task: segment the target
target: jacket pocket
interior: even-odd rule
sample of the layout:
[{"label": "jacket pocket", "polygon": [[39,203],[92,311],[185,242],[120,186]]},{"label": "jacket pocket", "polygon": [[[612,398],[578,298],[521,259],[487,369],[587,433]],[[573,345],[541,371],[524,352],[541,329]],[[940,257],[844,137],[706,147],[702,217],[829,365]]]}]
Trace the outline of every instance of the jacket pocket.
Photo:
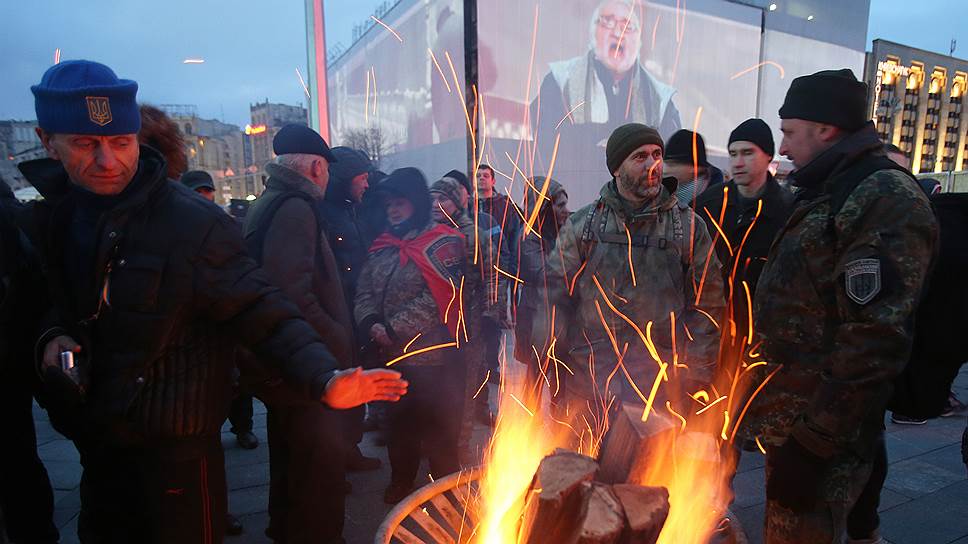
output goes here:
[{"label": "jacket pocket", "polygon": [[143,312],[151,312],[157,309],[161,284],[166,260],[158,256],[150,255],[134,255],[126,257],[118,258],[114,263],[109,282],[105,287],[107,300],[110,305],[119,309],[124,310]]}]

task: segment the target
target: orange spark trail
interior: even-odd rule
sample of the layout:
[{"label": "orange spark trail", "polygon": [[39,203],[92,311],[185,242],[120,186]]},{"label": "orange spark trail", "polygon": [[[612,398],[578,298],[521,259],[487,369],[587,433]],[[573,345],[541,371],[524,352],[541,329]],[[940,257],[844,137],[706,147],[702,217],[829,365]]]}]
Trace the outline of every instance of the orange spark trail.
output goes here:
[{"label": "orange spark trail", "polygon": [[311,96],[307,86],[297,66],[295,69],[296,74],[301,86],[303,89],[307,97]]},{"label": "orange spark trail", "polygon": [[528,408],[525,404],[520,401],[513,393],[509,393],[510,398],[511,398],[523,409],[532,417],[534,416],[534,412]]},{"label": "orange spark trail", "polygon": [[581,265],[572,278],[571,284],[570,284],[568,292],[569,296],[572,296],[578,279],[588,263],[587,259],[586,261],[583,261]]},{"label": "orange spark trail", "polygon": [[718,322],[707,312],[697,307],[696,308],[692,308],[696,311],[697,311],[706,317],[713,323],[716,328],[716,329],[720,329],[720,326]]},{"label": "orange spark trail", "polygon": [[55,65],[60,63],[61,57],[61,51],[60,47],[55,49],[54,58],[54,63]]},{"label": "orange spark trail", "polygon": [[524,284],[524,280],[523,280],[516,276],[510,273],[503,270],[496,265],[492,267],[499,273],[519,283]]},{"label": "orange spark trail", "polygon": [[[737,250],[737,254],[741,254],[744,246],[762,211],[763,205],[763,199],[758,200],[757,210],[753,220],[745,233]],[[739,263],[738,258],[734,263],[733,269],[731,273],[731,278],[735,277]]]},{"label": "orange spark trail", "polygon": [[371,66],[370,70],[371,70],[372,74],[373,88],[373,107],[372,114],[375,116],[377,113],[377,104],[378,100],[377,85],[376,75],[375,71],[375,67]]},{"label": "orange spark trail", "polygon": [[450,310],[453,304],[457,297],[457,288],[452,279],[449,279],[452,290],[452,296],[445,310],[444,319],[444,323],[447,324],[448,319]]},{"label": "orange spark trail", "polygon": [[733,249],[727,237],[722,229],[720,225],[711,214],[707,208],[703,208],[710,220],[711,224],[715,227],[719,234],[722,240],[727,247],[728,252],[730,256],[734,255]]},{"label": "orange spark trail", "polygon": [[428,51],[435,67],[447,89],[449,94],[452,94],[452,89],[437,60],[432,50],[428,47]]},{"label": "orange spark trail", "polygon": [[758,436],[754,438],[754,440],[758,448],[763,455],[766,455],[766,451],[761,442],[760,441],[759,437]]},{"label": "orange spark trail", "polygon": [[392,34],[398,41],[402,43],[403,41],[402,37],[388,25],[379,19],[372,15],[371,14],[370,18],[382,26]]},{"label": "orange spark trail", "polygon": [[439,201],[437,204],[438,208],[452,224],[454,228],[459,230],[459,226],[449,214],[443,208]]},{"label": "orange spark trail", "polygon": [[[556,137],[548,172],[539,195],[539,197],[545,197],[552,178],[560,141],[560,132]],[[540,209],[540,205],[536,204],[535,209],[531,211],[531,216],[525,226],[525,235],[533,231],[533,226],[538,217],[538,213]],[[542,198],[540,198],[535,201],[540,203]]]},{"label": "orange spark trail", "polygon": [[627,225],[623,225],[627,236],[628,244],[628,252],[627,250],[628,261],[633,287],[637,287],[636,275],[634,266],[633,261],[632,250],[632,246],[631,235]]},{"label": "orange spark trail", "polygon": [[407,358],[420,354],[432,351],[457,346],[457,342],[450,342],[448,343],[438,344],[419,349],[402,355],[393,359],[384,365],[388,367]]},{"label": "orange spark trail", "polygon": [[721,396],[711,403],[707,405],[703,408],[696,412],[696,415],[700,415],[708,410],[720,402],[726,400],[728,396]]},{"label": "orange spark trail", "polygon": [[367,69],[366,74],[365,98],[364,115],[365,125],[368,125],[369,107],[370,85],[370,71]]},{"label": "orange spark trail", "polygon": [[613,58],[617,58],[620,49],[625,36],[626,32],[631,20],[631,15],[634,13],[630,13],[626,20],[625,25],[624,25],[616,48],[613,54]]},{"label": "orange spark trail", "polygon": [[488,382],[488,381],[490,374],[490,370],[488,369],[485,376],[484,380],[472,398],[476,399],[479,395]]},{"label": "orange spark trail", "polygon": [[735,422],[733,430],[730,436],[729,440],[733,440],[746,413],[755,398],[766,385],[774,376],[778,372],[782,369],[783,365],[781,364],[767,376],[748,399],[740,413],[739,417]]},{"label": "orange spark trail", "polygon": [[740,71],[733,75],[730,79],[734,80],[740,77],[761,67],[768,65],[774,66],[779,72],[781,79],[785,79],[785,71],[782,65],[774,61],[764,61],[750,67]]},{"label": "orange spark trail", "polygon": [[752,309],[751,294],[749,284],[744,280],[742,284],[744,288],[747,302],[748,320],[748,336],[747,345],[751,345],[753,337],[753,320]]},{"label": "orange spark trail", "polygon": [[685,418],[674,410],[671,405],[671,401],[666,401],[665,405],[667,410],[681,422],[680,431],[684,431],[687,423]]},{"label": "orange spark trail", "polygon": [[421,333],[417,333],[417,334],[412,340],[407,343],[403,350],[405,354],[409,349],[412,344],[423,334]]},{"label": "orange spark trail", "polygon": [[583,100],[580,102],[565,114],[565,115],[557,124],[555,128],[556,132],[560,128],[561,124],[567,119],[570,119],[574,125],[574,120],[571,115],[579,108],[584,105],[585,101]]}]

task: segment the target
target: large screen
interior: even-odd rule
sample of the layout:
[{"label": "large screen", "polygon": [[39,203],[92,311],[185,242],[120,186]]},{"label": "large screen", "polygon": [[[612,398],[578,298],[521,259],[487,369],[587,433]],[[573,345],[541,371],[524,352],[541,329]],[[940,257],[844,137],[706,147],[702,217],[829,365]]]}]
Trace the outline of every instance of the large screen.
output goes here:
[{"label": "large screen", "polygon": [[761,9],[719,0],[574,0],[550,3],[536,0],[492,0],[478,3],[479,79],[483,102],[484,160],[501,172],[507,188],[514,194],[522,189],[521,175],[544,175],[549,170],[556,138],[560,140],[552,175],[568,189],[573,204],[584,205],[596,197],[602,184],[611,177],[605,165],[605,142],[614,128],[628,122],[640,122],[657,128],[665,139],[680,128],[696,129],[705,137],[711,158],[724,157],[729,131],[756,113],[761,43]]},{"label": "large screen", "polygon": [[465,141],[467,126],[462,96],[465,82],[464,72],[463,3],[459,0],[404,0],[398,4],[381,20],[389,29],[376,22],[350,50],[331,65],[328,82],[332,139],[336,145],[359,145],[362,136],[370,147],[379,147],[382,169],[387,170],[403,166],[419,166],[431,179],[453,168],[465,168],[467,163]]}]

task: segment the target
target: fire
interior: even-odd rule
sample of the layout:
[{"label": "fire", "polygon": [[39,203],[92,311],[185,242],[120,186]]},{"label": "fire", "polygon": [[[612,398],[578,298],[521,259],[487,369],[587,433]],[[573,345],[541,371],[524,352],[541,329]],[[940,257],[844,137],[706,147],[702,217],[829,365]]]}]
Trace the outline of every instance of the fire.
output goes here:
[{"label": "fire", "polygon": [[485,454],[483,475],[480,481],[479,494],[481,501],[481,521],[476,531],[475,542],[482,544],[504,544],[517,542],[520,522],[525,508],[527,490],[542,458],[566,442],[564,433],[553,429],[545,420],[545,411],[540,408],[540,395],[534,394],[534,388],[521,376],[507,378],[508,368],[503,363],[502,376],[508,381],[502,384],[499,400],[499,409],[495,430]]}]

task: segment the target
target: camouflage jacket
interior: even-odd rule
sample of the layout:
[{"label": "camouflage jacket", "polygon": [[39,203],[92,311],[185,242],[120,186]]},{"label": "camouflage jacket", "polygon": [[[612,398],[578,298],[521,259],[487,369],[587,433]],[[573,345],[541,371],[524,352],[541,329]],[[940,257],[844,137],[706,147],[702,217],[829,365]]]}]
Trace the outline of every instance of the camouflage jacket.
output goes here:
[{"label": "camouflage jacket", "polygon": [[[554,310],[554,336],[557,340],[556,353],[561,356],[566,348],[577,365],[587,365],[590,354],[594,353],[596,379],[600,385],[615,366],[615,352],[605,326],[615,338],[620,351],[628,342],[627,364],[646,364],[651,372],[655,364],[634,329],[609,308],[608,302],[644,331],[652,321],[651,336],[662,359],[671,363],[674,357],[691,368],[691,378],[709,381],[716,359],[719,341],[717,324],[724,312],[723,287],[720,266],[704,223],[687,207],[680,207],[674,195],[674,180],[669,178],[655,201],[642,210],[631,211],[618,193],[613,180],[602,188],[599,200],[575,212],[560,230],[555,251],[562,256],[547,261],[548,307]],[[533,341],[548,343],[552,337],[551,317],[540,311],[535,317]],[[629,367],[634,377],[641,375],[636,369]]]},{"label": "camouflage jacket", "polygon": [[[412,351],[429,346],[454,341],[447,327],[442,321],[440,309],[416,263],[411,259],[405,264],[400,263],[400,251],[395,248],[384,248],[370,253],[359,278],[355,300],[354,315],[361,335],[369,336],[369,331],[373,324],[382,323],[395,346],[382,350],[388,359],[401,355],[404,348],[419,334],[419,338],[410,345],[408,351]],[[455,230],[453,236],[448,238],[447,247],[438,246],[438,250],[449,255],[459,255],[460,262],[455,266],[448,262],[446,274],[458,285],[465,268],[465,242]],[[405,359],[399,365],[444,365],[452,355],[452,349],[439,349]],[[403,239],[413,239],[437,225],[432,222],[423,228],[409,232]]]},{"label": "camouflage jacket", "polygon": [[762,355],[769,364],[759,369],[761,378],[781,366],[750,406],[744,433],[763,437],[767,444],[780,445],[791,435],[816,454],[826,457],[848,450],[866,457],[883,423],[884,410],[892,390],[892,382],[908,360],[912,342],[913,318],[937,243],[938,227],[926,196],[906,173],[877,166],[887,164],[878,156],[881,145],[871,125],[836,144],[793,175],[798,191],[796,210],[775,241],[760,279],[754,305],[755,327],[762,341]]}]

